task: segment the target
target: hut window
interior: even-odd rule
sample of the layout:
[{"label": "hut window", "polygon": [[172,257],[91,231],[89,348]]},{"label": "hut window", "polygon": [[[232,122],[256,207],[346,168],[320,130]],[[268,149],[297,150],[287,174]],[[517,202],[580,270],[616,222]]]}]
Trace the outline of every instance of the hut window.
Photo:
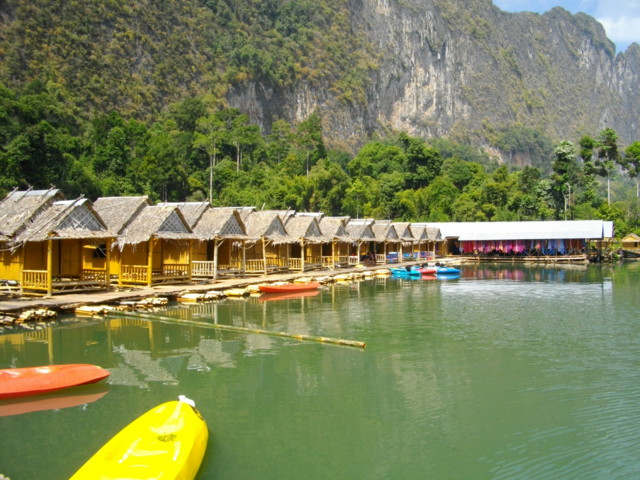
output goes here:
[{"label": "hut window", "polygon": [[164,232],[172,232],[189,233],[186,227],[178,215],[173,211],[166,219],[163,223],[159,230],[159,231]]},{"label": "hut window", "polygon": [[96,247],[93,252],[93,258],[106,258],[107,255],[106,246],[105,244],[101,244]]},{"label": "hut window", "polygon": [[58,227],[59,229],[82,230],[99,231],[104,229],[89,209],[85,205],[74,209],[71,213]]}]

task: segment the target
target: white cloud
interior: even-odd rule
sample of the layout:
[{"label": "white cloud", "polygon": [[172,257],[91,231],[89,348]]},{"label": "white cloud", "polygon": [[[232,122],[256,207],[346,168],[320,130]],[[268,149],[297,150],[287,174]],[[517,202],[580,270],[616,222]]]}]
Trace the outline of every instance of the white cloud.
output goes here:
[{"label": "white cloud", "polygon": [[640,41],[640,16],[636,17],[616,17],[618,18],[605,17],[596,19],[603,25],[607,33],[607,35],[618,47],[625,46],[635,41]]}]

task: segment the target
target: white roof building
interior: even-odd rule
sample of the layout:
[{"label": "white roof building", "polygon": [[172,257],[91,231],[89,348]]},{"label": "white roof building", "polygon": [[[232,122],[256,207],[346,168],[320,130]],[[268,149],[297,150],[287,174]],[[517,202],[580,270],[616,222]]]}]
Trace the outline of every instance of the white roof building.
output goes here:
[{"label": "white roof building", "polygon": [[614,229],[613,222],[600,220],[577,220],[575,221],[533,221],[511,222],[454,222],[428,223],[428,227],[435,227],[440,229],[442,236],[446,239],[456,239],[460,241],[528,240],[574,239],[595,240],[600,240],[614,237]]}]

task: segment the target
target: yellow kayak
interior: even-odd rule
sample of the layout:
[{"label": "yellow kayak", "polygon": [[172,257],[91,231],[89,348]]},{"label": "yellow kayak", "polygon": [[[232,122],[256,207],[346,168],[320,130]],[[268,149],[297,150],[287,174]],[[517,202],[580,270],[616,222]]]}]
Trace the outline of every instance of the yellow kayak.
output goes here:
[{"label": "yellow kayak", "polygon": [[70,480],[153,479],[162,479],[191,480],[195,478],[205,453],[208,439],[208,432],[206,424],[192,401],[180,395],[180,400],[164,403],[150,410],[135,420],[118,433],[99,450],[72,476]]}]

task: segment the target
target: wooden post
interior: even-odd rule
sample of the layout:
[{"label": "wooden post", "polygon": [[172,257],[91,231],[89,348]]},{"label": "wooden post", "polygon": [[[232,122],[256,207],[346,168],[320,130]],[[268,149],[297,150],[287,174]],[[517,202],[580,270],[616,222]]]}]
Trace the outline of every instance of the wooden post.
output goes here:
[{"label": "wooden post", "polygon": [[301,272],[305,273],[305,259],[306,255],[305,248],[304,239],[302,238],[300,239],[301,253]]},{"label": "wooden post", "polygon": [[53,288],[52,286],[53,280],[53,274],[52,270],[53,264],[53,239],[49,238],[47,242],[47,295],[51,297]]},{"label": "wooden post", "polygon": [[106,285],[105,285],[107,289],[110,289],[110,271],[111,251],[112,239],[106,239],[105,246],[106,250],[105,255],[105,263],[106,261],[105,267]]},{"label": "wooden post", "polygon": [[243,275],[246,274],[246,241],[244,240],[241,241],[242,245],[242,271]]},{"label": "wooden post", "polygon": [[147,284],[149,287],[152,286],[152,282],[153,280],[152,275],[153,259],[154,239],[150,238],[148,242],[147,268]]},{"label": "wooden post", "polygon": [[192,279],[192,260],[193,252],[192,254],[193,246],[193,240],[189,238],[188,243],[188,251],[187,268],[188,282],[191,283]]},{"label": "wooden post", "polygon": [[332,259],[332,270],[335,270],[335,247],[337,242],[334,238],[332,241],[331,247]]},{"label": "wooden post", "polygon": [[213,269],[214,267],[214,272],[213,277],[214,281],[217,280],[218,276],[218,250],[219,246],[218,243],[218,239],[216,236],[214,239],[214,256],[213,260],[214,264]]},{"label": "wooden post", "polygon": [[263,259],[264,271],[264,275],[267,275],[268,273],[267,261],[266,254],[266,247],[265,238],[263,235],[262,240]]}]

